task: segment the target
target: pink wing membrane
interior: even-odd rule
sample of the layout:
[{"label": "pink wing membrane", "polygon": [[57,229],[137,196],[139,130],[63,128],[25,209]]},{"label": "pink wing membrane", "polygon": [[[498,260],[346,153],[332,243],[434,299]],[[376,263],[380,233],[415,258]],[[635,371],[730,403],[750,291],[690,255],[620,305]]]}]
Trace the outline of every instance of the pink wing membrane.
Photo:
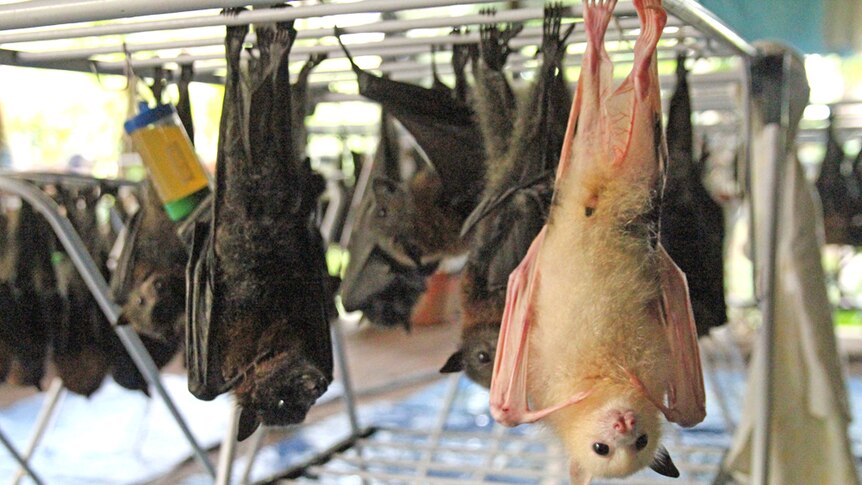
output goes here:
[{"label": "pink wing membrane", "polygon": [[671,357],[670,379],[667,386],[668,406],[664,411],[667,419],[688,428],[702,422],[706,415],[704,383],[695,324],[689,296],[689,292],[686,277],[663,248],[659,245],[662,293],[662,304],[664,311],[664,327],[669,345]]}]

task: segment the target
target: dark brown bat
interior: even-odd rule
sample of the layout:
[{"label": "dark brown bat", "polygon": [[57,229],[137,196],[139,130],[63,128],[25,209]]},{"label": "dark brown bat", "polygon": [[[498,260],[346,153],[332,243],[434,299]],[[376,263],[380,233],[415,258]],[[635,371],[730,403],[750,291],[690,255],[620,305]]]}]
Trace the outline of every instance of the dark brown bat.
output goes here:
[{"label": "dark brown bat", "polygon": [[831,115],[826,131],[827,135],[826,150],[818,177],[815,184],[820,197],[824,216],[825,241],[830,244],[854,244],[849,232],[851,219],[855,215],[851,194],[849,190],[847,181],[842,172],[842,166],[845,162],[845,154],[841,145],[837,139],[834,127],[834,115]]},{"label": "dark brown bat", "polygon": [[430,175],[412,179],[409,189],[396,181],[376,179],[371,188],[376,198],[388,207],[369,229],[377,230],[380,238],[394,241],[403,255],[415,259],[439,259],[448,254],[457,254],[464,249],[459,233],[460,226],[475,206],[482,187],[484,170],[482,162],[484,154],[480,131],[473,118],[472,108],[457,100],[449,88],[426,88],[373,75],[362,70],[355,64],[345,48],[357,76],[360,94],[379,103],[410,132],[430,163],[437,178]]},{"label": "dark brown bat", "polygon": [[[511,51],[509,43],[524,27],[520,24],[511,24],[501,28],[497,24],[489,23],[480,27],[480,40],[477,58],[475,50],[472,54],[473,59],[472,68],[475,85],[474,105],[482,120],[479,124],[485,144],[488,159],[497,160],[505,158],[510,142],[517,108],[515,96],[508,79],[503,69]],[[495,14],[495,10],[483,10],[485,14],[491,16]]]},{"label": "dark brown bat", "polygon": [[49,343],[48,331],[62,316],[63,304],[57,290],[57,283],[51,258],[54,245],[54,235],[48,223],[27,203],[22,203],[6,255],[9,259],[11,273],[8,281],[12,287],[18,302],[20,320],[13,317],[6,320],[0,337],[10,349],[18,365],[15,380],[20,385],[40,387],[41,380],[44,375],[44,365]]},{"label": "dark brown bat", "polygon": [[667,142],[670,163],[667,173],[660,221],[661,229],[661,241],[668,253],[687,276],[690,296],[699,337],[708,334],[710,328],[722,325],[727,321],[724,288],[723,242],[725,229],[723,211],[703,184],[703,162],[696,161],[693,152],[693,134],[691,120],[691,109],[684,55],[677,59],[677,86],[671,99],[668,113]]},{"label": "dark brown bat", "polygon": [[309,76],[314,68],[327,58],[327,53],[322,53],[311,56],[301,69],[291,90],[291,124],[293,137],[294,159],[301,160],[306,156],[307,133],[305,119],[309,112],[310,102],[308,88]]},{"label": "dark brown bat", "polygon": [[[493,363],[504,307],[508,276],[517,266],[545,222],[551,201],[554,169],[562,144],[568,113],[557,110],[554,106],[571,104],[571,97],[562,78],[562,61],[565,51],[565,42],[572,30],[560,31],[562,8],[558,5],[551,5],[545,9],[544,33],[541,49],[543,60],[537,78],[516,114],[508,115],[514,122],[514,129],[505,147],[496,147],[494,139],[485,141],[490,153],[502,153],[498,159],[489,158],[484,197],[465,225],[465,232],[475,228],[467,264],[462,277],[461,345],[442,368],[441,372],[465,371],[472,380],[486,387],[490,386]],[[491,76],[481,76],[475,88],[477,104],[487,108],[477,110],[483,133],[494,133],[502,124],[506,111],[494,106],[484,96],[497,97],[495,91],[506,78]],[[482,56],[497,56],[506,49],[499,48],[495,35],[485,35],[483,43],[491,42],[491,47],[482,48]],[[483,27],[483,32],[497,32],[489,27]]]},{"label": "dark brown bat", "polygon": [[188,269],[187,320],[187,362],[190,392],[206,400],[233,388],[241,410],[238,439],[246,438],[262,423],[276,425],[299,423],[332,380],[332,360],[329,329],[329,303],[325,286],[325,265],[321,237],[311,218],[324,185],[322,178],[311,170],[306,160],[296,160],[291,129],[291,91],[287,57],[296,35],[292,22],[255,26],[260,54],[252,78],[257,80],[249,96],[250,104],[246,110],[240,76],[240,54],[249,26],[227,26],[226,43],[228,70],[219,139],[216,181],[211,223],[197,223]]},{"label": "dark brown bat", "polygon": [[[60,294],[64,296],[65,310],[57,325],[51,327],[52,358],[65,387],[75,393],[88,396],[97,391],[109,370],[114,353],[105,338],[110,336],[111,327],[92,295],[84,280],[72,263],[70,258],[61,252],[56,264]],[[107,272],[104,262],[107,256],[107,245],[99,231],[96,215],[96,204],[101,194],[98,187],[83,189],[59,186],[57,196],[70,222],[85,244],[88,251],[105,277]]]},{"label": "dark brown bat", "polygon": [[185,326],[185,274],[184,269],[188,256],[186,248],[177,234],[175,225],[167,216],[151,182],[147,180],[141,185],[140,207],[129,223],[129,228],[112,282],[112,288],[115,299],[122,307],[119,324],[129,324],[139,333],[172,345],[175,349],[180,346]]},{"label": "dark brown bat", "polygon": [[[414,258],[395,258],[404,252],[392,246],[389,239],[377,237],[379,233],[363,229],[373,227],[378,219],[387,219],[390,211],[395,210],[392,198],[380,197],[370,188],[364,194],[355,223],[347,248],[350,258],[341,287],[342,303],[347,311],[361,310],[372,323],[383,327],[400,326],[409,329],[411,310],[425,288],[425,279],[436,267],[436,262],[424,264],[416,260],[421,258],[417,251]],[[379,180],[389,181],[400,180],[398,136],[387,112],[384,108],[381,113],[380,137],[372,165],[368,183],[373,186]]]}]

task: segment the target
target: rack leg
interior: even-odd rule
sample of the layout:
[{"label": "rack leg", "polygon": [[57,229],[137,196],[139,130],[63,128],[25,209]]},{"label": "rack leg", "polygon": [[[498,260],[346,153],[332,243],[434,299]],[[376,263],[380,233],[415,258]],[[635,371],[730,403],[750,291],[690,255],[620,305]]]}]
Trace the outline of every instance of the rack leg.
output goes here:
[{"label": "rack leg", "polygon": [[[32,456],[42,439],[49,423],[54,415],[58,404],[64,395],[64,391],[61,379],[55,377],[52,381],[46,394],[45,399],[36,421],[33,433],[23,453],[22,459],[29,462]],[[20,481],[27,473],[23,467],[19,467],[12,481],[13,485],[18,485]]]},{"label": "rack leg", "polygon": [[437,423],[429,437],[429,450],[423,454],[422,460],[418,466],[417,477],[427,477],[428,470],[433,460],[434,454],[439,443],[458,393],[461,373],[455,373],[450,376],[447,389],[438,419]]},{"label": "rack leg", "polygon": [[220,448],[218,466],[215,481],[215,485],[230,485],[231,479],[233,464],[236,453],[237,439],[236,439],[241,408],[235,404],[231,409],[226,434],[223,440]]},{"label": "rack leg", "polygon": [[11,442],[0,429],[0,442],[7,450],[9,454],[13,457],[32,479],[37,485],[42,485],[43,483],[41,479],[35,473],[24,458],[20,455]]},{"label": "rack leg", "polygon": [[248,453],[245,468],[239,481],[240,485],[244,485],[248,483],[256,458],[263,444],[264,440],[268,433],[268,428],[262,425],[252,436],[251,448]]},{"label": "rack leg", "polygon": [[342,382],[346,410],[350,421],[352,436],[356,437],[360,435],[361,431],[356,410],[356,399],[348,366],[343,334],[341,326],[342,322],[341,318],[337,318],[331,325],[331,330],[334,352]]},{"label": "rack leg", "polygon": [[192,447],[196,457],[211,477],[215,478],[216,471],[206,452],[201,447],[192,433],[187,424],[164,387],[160,378],[158,369],[137,334],[129,327],[122,325],[114,327],[124,346],[149,384],[153,386],[187,440]]}]

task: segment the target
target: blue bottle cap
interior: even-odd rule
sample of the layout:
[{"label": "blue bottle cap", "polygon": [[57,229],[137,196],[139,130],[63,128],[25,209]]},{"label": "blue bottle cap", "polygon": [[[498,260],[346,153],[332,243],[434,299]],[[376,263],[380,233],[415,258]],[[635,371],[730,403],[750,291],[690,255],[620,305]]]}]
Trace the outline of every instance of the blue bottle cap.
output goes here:
[{"label": "blue bottle cap", "polygon": [[125,131],[130,134],[137,130],[155,122],[167,116],[171,116],[176,113],[174,106],[170,104],[166,104],[158,105],[151,109],[147,107],[146,103],[139,104],[140,110],[139,114],[125,122],[124,125]]}]

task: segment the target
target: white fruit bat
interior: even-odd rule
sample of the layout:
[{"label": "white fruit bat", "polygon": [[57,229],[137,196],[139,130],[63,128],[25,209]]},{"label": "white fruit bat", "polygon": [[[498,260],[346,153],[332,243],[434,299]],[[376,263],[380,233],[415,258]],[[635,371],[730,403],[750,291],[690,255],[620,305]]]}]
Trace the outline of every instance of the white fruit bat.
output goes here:
[{"label": "white fruit bat", "polygon": [[705,418],[705,397],[698,345],[685,277],[658,242],[658,224],[666,155],[662,128],[659,86],[654,52],[667,18],[659,0],[634,0],[642,31],[634,46],[634,69],[618,88],[613,86],[613,66],[602,43],[616,0],[587,0],[584,4],[584,24],[588,42],[557,173],[554,199],[548,221],[508,281],[507,297],[491,385],[491,412],[498,422],[510,426],[542,420],[559,436],[571,459],[571,483],[588,484],[593,476],[622,478],[648,466],[667,477],[680,475],[664,448],[659,445],[662,417],[688,428]]}]

